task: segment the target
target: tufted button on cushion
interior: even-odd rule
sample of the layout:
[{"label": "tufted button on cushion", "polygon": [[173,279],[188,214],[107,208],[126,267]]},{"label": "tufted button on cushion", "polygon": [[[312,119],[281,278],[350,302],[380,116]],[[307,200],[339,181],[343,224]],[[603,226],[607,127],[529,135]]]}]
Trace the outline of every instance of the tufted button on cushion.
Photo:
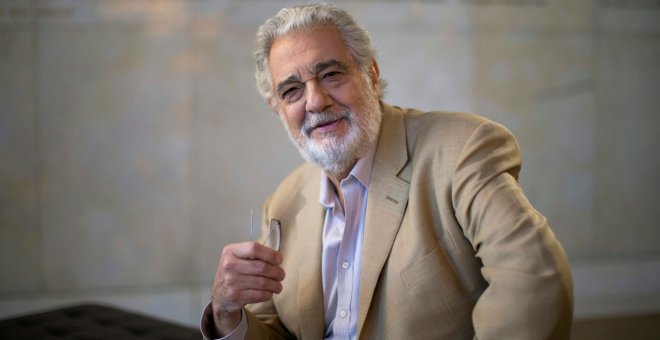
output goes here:
[{"label": "tufted button on cushion", "polygon": [[117,339],[126,340],[158,340],[193,339],[197,340],[202,338],[199,330],[138,314],[121,310],[111,307],[92,304],[86,304],[2,320],[0,322],[0,339],[16,340],[27,339],[42,339],[93,340]]}]

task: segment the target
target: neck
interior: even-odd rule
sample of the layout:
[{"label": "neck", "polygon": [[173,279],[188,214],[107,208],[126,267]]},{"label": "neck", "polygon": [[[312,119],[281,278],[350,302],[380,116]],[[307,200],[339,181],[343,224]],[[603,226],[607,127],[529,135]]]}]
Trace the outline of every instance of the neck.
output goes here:
[{"label": "neck", "polygon": [[340,182],[348,176],[351,170],[357,162],[356,160],[349,165],[340,170],[338,169],[330,171],[326,170],[327,175],[334,187],[340,202],[342,209],[345,209],[344,203],[344,199],[343,194],[340,188]]},{"label": "neck", "polygon": [[350,161],[345,160],[340,162],[335,163],[331,166],[324,169],[328,176],[331,180],[333,184],[335,184],[338,189],[339,185],[339,182],[347,177],[359,159],[355,159]]}]

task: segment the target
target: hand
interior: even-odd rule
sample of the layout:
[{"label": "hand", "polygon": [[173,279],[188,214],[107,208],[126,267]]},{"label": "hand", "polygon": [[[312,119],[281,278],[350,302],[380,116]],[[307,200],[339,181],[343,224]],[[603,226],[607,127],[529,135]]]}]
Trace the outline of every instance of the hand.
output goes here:
[{"label": "hand", "polygon": [[224,336],[233,330],[240,321],[240,311],[247,304],[262,302],[271,299],[272,295],[282,292],[282,286],[281,282],[284,278],[286,272],[279,266],[283,259],[278,252],[268,247],[255,242],[246,242],[227,245],[223,250],[215,276],[212,291],[212,303],[215,326],[220,336]]}]

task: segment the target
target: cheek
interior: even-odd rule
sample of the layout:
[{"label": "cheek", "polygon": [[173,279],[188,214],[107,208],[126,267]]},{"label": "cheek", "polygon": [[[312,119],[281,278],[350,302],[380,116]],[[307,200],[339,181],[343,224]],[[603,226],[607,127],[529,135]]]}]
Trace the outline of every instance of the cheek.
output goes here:
[{"label": "cheek", "polygon": [[305,111],[289,107],[283,110],[279,113],[280,117],[283,121],[288,129],[294,131],[298,131],[302,125],[305,115]]},{"label": "cheek", "polygon": [[343,106],[351,108],[354,112],[357,109],[359,109],[363,100],[364,86],[368,85],[358,80],[353,80],[351,83],[344,86],[333,93],[333,97],[335,101],[343,105]]}]

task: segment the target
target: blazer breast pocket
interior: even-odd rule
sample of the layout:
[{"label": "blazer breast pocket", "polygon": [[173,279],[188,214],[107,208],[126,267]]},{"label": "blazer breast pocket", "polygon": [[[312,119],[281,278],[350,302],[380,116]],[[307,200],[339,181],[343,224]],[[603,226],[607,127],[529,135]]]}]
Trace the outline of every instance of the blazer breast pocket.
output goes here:
[{"label": "blazer breast pocket", "polygon": [[[474,302],[459,279],[443,250],[441,242],[437,242],[434,248],[420,260],[405,268],[399,273],[405,292],[412,303],[417,303],[423,310],[422,317],[427,318],[430,325],[437,324],[442,326],[443,331],[449,331],[454,334],[466,335],[473,333],[472,328],[471,314]],[[455,327],[447,327],[453,322]]]}]

